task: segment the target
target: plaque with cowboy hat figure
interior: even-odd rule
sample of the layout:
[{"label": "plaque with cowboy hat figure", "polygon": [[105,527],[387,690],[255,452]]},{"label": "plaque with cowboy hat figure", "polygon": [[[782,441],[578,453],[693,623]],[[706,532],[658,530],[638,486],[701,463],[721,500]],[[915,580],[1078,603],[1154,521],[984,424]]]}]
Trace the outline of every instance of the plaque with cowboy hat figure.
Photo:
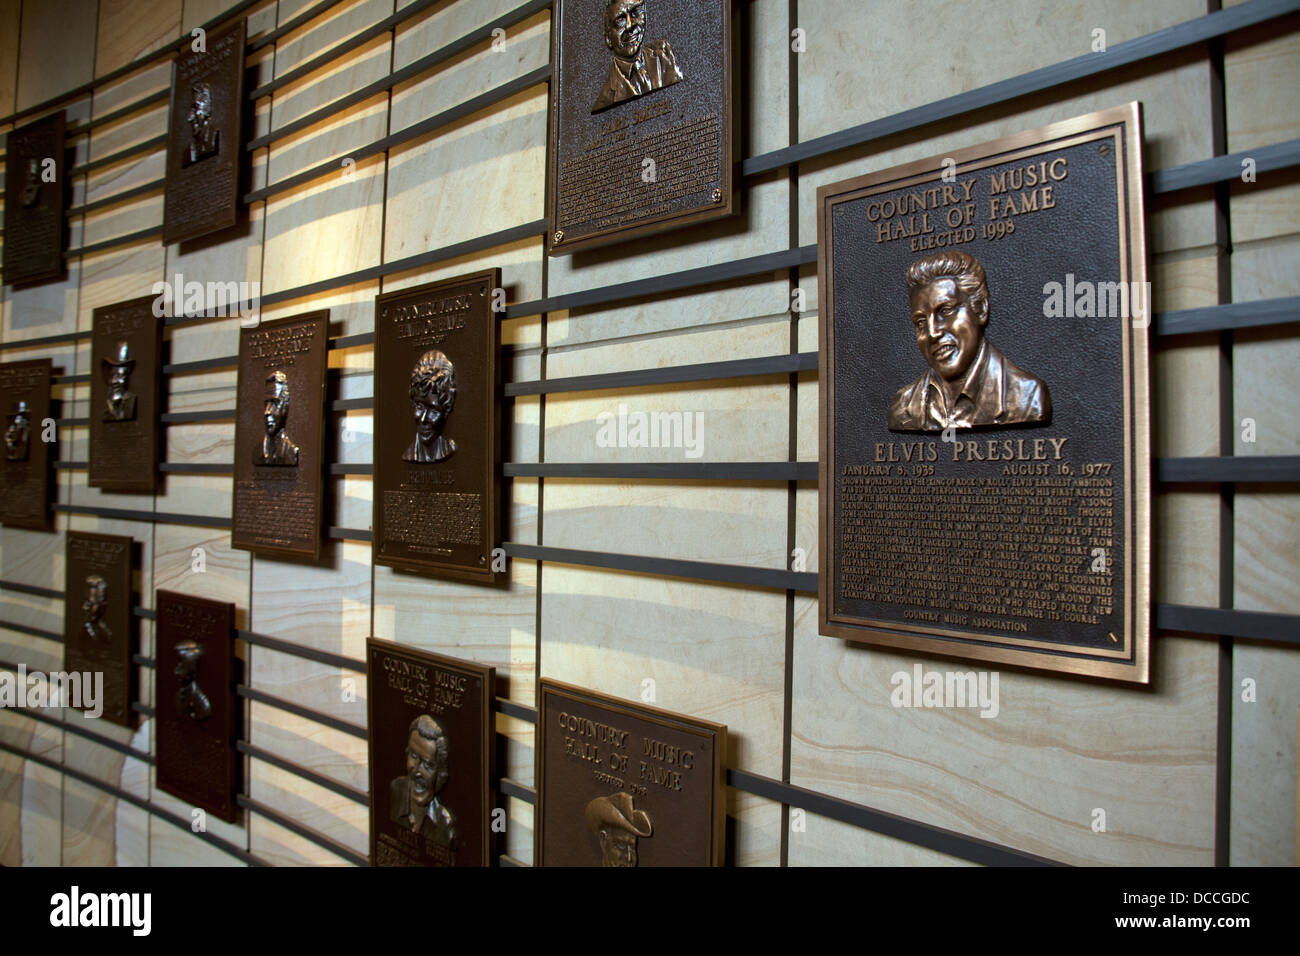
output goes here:
[{"label": "plaque with cowboy hat figure", "polygon": [[725,815],[723,773],[727,728],[723,725],[627,701],[544,678],[540,683],[537,751],[535,861],[542,866],[602,866],[609,867],[722,865]]},{"label": "plaque with cowboy hat figure", "polygon": [[92,317],[89,485],[106,491],[151,494],[157,491],[159,482],[160,432],[158,426],[160,406],[160,383],[159,366],[163,320],[153,313],[154,296],[98,307]]}]

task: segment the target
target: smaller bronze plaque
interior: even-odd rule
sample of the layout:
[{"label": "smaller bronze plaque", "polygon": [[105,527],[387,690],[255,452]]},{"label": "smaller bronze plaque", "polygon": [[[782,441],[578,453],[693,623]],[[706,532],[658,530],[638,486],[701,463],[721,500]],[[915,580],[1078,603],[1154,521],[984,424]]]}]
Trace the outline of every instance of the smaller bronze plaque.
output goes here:
[{"label": "smaller bronze plaque", "polygon": [[46,358],[0,364],[0,412],[3,416],[5,448],[3,467],[3,481],[0,485],[0,524],[39,530],[52,530],[52,512],[49,506],[51,446],[44,438],[55,435],[53,421],[50,417],[50,392],[52,361]]},{"label": "smaller bronze plaque", "polygon": [[153,494],[157,490],[158,460],[159,360],[163,323],[153,312],[154,296],[146,297],[93,310],[91,372],[89,486],[111,491]]},{"label": "smaller bronze plaque", "polygon": [[245,19],[241,18],[227,30],[207,37],[204,51],[186,50],[173,61],[165,183],[163,242],[167,244],[193,239],[237,224],[242,205],[239,189],[242,160],[241,142],[246,31]]},{"label": "smaller bronze plaque", "polygon": [[735,129],[731,0],[556,0],[553,21],[550,145],[551,167],[548,195],[549,248],[551,256],[723,217],[733,212]]},{"label": "smaller bronze plaque", "polygon": [[240,737],[242,712],[234,691],[239,671],[234,649],[234,604],[161,590],[156,592],[156,781],[159,788],[227,822],[236,822],[235,794],[240,791],[242,766],[233,743]]},{"label": "smaller bronze plaque", "polygon": [[61,110],[8,133],[6,143],[5,198],[5,220],[3,258],[3,277],[6,285],[20,286],[57,278],[65,274],[64,249],[66,234],[65,206],[68,192],[65,179],[65,112]]},{"label": "smaller bronze plaque", "polygon": [[491,270],[379,296],[376,302],[374,488],[373,501],[374,563],[404,570],[490,584],[494,579],[492,554],[499,537],[498,485],[497,317],[492,310],[494,290],[500,287],[500,270]]},{"label": "smaller bronze plaque", "polygon": [[488,866],[493,842],[491,826],[494,728],[491,707],[495,692],[494,668],[425,652],[371,637],[367,643],[369,751],[371,824],[370,859],[373,866]]},{"label": "smaller bronze plaque", "polygon": [[328,323],[328,309],[300,317],[241,330],[240,341],[235,445],[232,546],[266,556],[320,558],[322,520],[324,419]]},{"label": "smaller bronze plaque", "polygon": [[[131,537],[82,532],[67,532],[66,545],[64,635],[66,672],[83,674],[83,710],[92,713],[99,705],[104,720],[134,728],[138,720],[130,705],[137,695],[138,682],[136,666],[131,660],[137,643],[133,614],[133,541]],[[103,674],[97,702],[87,695],[86,676]]]},{"label": "smaller bronze plaque", "polygon": [[619,699],[543,678],[540,683],[537,752],[535,859],[541,866],[720,866],[723,862],[725,814],[724,766],[727,730],[726,726]]}]

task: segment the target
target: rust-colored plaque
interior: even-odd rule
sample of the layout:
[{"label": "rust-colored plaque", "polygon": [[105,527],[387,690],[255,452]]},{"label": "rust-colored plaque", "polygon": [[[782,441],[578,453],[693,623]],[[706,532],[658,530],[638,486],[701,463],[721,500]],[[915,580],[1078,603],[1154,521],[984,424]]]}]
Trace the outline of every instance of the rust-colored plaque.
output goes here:
[{"label": "rust-colored plaque", "polygon": [[818,189],[821,336],[820,629],[823,634],[897,648],[1139,683],[1147,683],[1150,615],[1150,507],[1148,333],[1151,311],[1144,239],[1140,105],[1134,103]]},{"label": "rust-colored plaque", "polygon": [[374,487],[373,502],[374,562],[403,570],[483,583],[494,581],[492,554],[498,543],[498,430],[496,316],[492,309],[494,291],[500,287],[500,270],[491,270],[379,296],[376,302]]},{"label": "rust-colored plaque", "polygon": [[160,393],[159,359],[163,321],[153,313],[154,296],[146,297],[93,310],[91,366],[89,485],[111,491],[151,493],[157,490],[158,460],[158,417]]},{"label": "rust-colored plaque", "polygon": [[156,780],[159,788],[229,823],[237,819],[235,796],[241,788],[242,763],[234,747],[240,737],[242,713],[235,692],[240,666],[235,654],[234,604],[161,590],[156,592]]},{"label": "rust-colored plaque", "polygon": [[47,358],[0,364],[0,412],[4,417],[4,444],[3,481],[0,485],[0,524],[39,530],[52,530],[52,511],[49,506],[51,449],[52,443],[45,441],[46,434],[54,435],[50,410],[51,360]]},{"label": "rust-colored plaque", "polygon": [[494,668],[430,653],[372,637],[367,641],[368,709],[371,824],[370,859],[373,866],[488,866],[494,841],[491,828],[494,733],[492,706],[495,690]]},{"label": "rust-colored plaque", "polygon": [[232,546],[267,556],[320,558],[324,463],[323,457],[329,310],[322,310],[297,318],[241,329],[237,394],[234,474]]},{"label": "rust-colored plaque", "polygon": [[548,218],[552,256],[726,216],[733,212],[735,126],[731,0],[555,0],[553,34],[550,142],[551,160]]},{"label": "rust-colored plaque", "polygon": [[539,686],[540,701],[537,732],[535,860],[542,866],[720,866],[723,862],[725,814],[724,765],[727,730],[725,726],[626,701],[543,678]]},{"label": "rust-colored plaque", "polygon": [[[132,537],[69,531],[66,540],[64,635],[66,672],[82,674],[82,709],[88,714],[98,713],[106,721],[133,728],[138,720],[130,705],[137,695],[137,669],[131,658],[137,645],[133,608],[133,541]],[[98,699],[93,701],[86,688],[93,679]]]},{"label": "rust-colored plaque", "polygon": [[236,225],[241,211],[240,178],[243,157],[241,144],[246,27],[243,17],[229,28],[206,37],[204,52],[188,48],[173,61],[165,180],[163,242],[169,244],[196,238]]},{"label": "rust-colored plaque", "polygon": [[3,281],[10,286],[21,286],[58,278],[65,274],[64,249],[66,235],[65,206],[68,192],[65,177],[65,112],[61,110],[8,133],[7,138],[5,180],[5,220],[3,258]]}]

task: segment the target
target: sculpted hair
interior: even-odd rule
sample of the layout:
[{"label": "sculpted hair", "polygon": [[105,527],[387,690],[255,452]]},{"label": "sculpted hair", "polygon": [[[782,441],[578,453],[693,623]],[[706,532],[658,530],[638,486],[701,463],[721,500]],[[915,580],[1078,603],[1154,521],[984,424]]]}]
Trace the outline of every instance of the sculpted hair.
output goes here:
[{"label": "sculpted hair", "polygon": [[969,254],[959,251],[946,251],[929,255],[913,262],[907,270],[906,279],[909,292],[939,279],[952,279],[966,293],[972,306],[982,314],[988,315],[988,291],[985,271],[979,261]]},{"label": "sculpted hair", "polygon": [[427,395],[431,396],[449,391],[454,395],[455,389],[455,370],[450,360],[441,351],[432,350],[422,354],[412,372],[409,393],[411,400],[417,402],[422,400]]}]

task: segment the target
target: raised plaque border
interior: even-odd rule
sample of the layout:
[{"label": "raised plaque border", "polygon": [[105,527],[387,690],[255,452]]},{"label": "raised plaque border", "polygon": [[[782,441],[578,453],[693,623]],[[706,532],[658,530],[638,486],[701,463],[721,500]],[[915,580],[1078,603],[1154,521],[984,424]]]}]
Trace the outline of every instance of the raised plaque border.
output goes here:
[{"label": "raised plaque border", "polygon": [[[495,837],[491,825],[492,812],[495,808],[493,781],[496,766],[495,725],[493,710],[496,688],[494,667],[467,660],[449,657],[389,640],[370,636],[366,643],[366,660],[368,669],[376,652],[413,658],[434,667],[459,672],[483,682],[478,725],[481,729],[479,744],[483,751],[481,793],[482,816],[479,822],[483,834],[481,867],[491,866]],[[374,737],[373,733],[375,689],[367,684],[367,754],[369,769],[369,858],[371,867],[375,866],[377,831],[375,827],[378,804],[375,774],[376,762],[373,757]],[[368,671],[368,682],[374,672]]]},{"label": "raised plaque border", "polygon": [[[487,501],[484,545],[488,560],[484,568],[455,563],[390,556],[383,551],[382,491],[379,482],[381,468],[377,454],[373,469],[375,488],[372,497],[373,563],[403,571],[480,584],[496,584],[499,572],[492,570],[492,551],[499,546],[502,525],[501,470],[500,462],[502,406],[500,388],[501,380],[498,316],[491,308],[490,299],[484,322],[486,358],[485,366],[489,380],[486,384],[487,420],[481,433],[476,433],[487,449],[482,493]],[[501,269],[493,268],[378,295],[375,304],[376,331],[374,349],[378,377],[378,354],[380,347],[378,325],[383,308],[390,303],[409,298],[427,298],[472,284],[486,283],[489,290],[501,289]],[[381,432],[382,407],[377,376],[373,412],[373,431],[376,450]],[[501,576],[508,579],[508,572],[500,572]]]},{"label": "raised plaque border", "polygon": [[726,78],[722,141],[725,156],[721,165],[723,181],[721,202],[699,207],[692,211],[678,211],[638,220],[631,224],[599,232],[583,238],[564,241],[559,249],[553,239],[560,228],[558,220],[559,132],[562,104],[558,92],[563,36],[563,7],[575,0],[555,0],[552,11],[551,79],[549,85],[549,102],[547,209],[547,254],[552,257],[625,242],[632,239],[726,218],[740,210],[736,195],[736,185],[739,178],[739,126],[736,117],[739,88],[737,45],[737,33],[734,28],[734,0],[709,0],[720,4],[722,20],[724,68]]},{"label": "raised plaque border", "polygon": [[[832,616],[831,579],[824,559],[818,577],[819,634],[856,642],[954,658],[979,660],[1013,666],[1141,684],[1150,682],[1151,575],[1150,413],[1148,328],[1135,329],[1129,321],[1123,346],[1125,503],[1128,520],[1124,531],[1127,568],[1125,622],[1132,660],[1109,659],[1098,653],[1057,643],[1009,639],[975,632],[945,631],[890,622],[867,622]],[[1039,150],[1045,143],[1070,137],[1113,136],[1116,142],[1121,280],[1146,283],[1148,276],[1143,197],[1141,104],[1136,101],[817,188],[819,315],[819,366],[822,372],[819,406],[819,542],[823,556],[832,555],[829,503],[836,468],[829,415],[834,406],[833,321],[834,294],[829,275],[833,252],[828,224],[833,205],[875,185],[932,173],[950,158],[959,169],[982,160],[1006,161],[1006,154],[1022,150]],[[989,647],[995,639],[1005,646]]]},{"label": "raised plaque border", "polygon": [[171,662],[173,651],[163,652],[164,606],[171,603],[204,607],[223,619],[221,633],[212,635],[223,644],[221,680],[204,687],[211,694],[225,694],[227,720],[220,730],[226,741],[224,776],[225,783],[224,802],[212,799],[212,794],[191,786],[183,776],[172,777],[168,762],[161,757],[163,749],[156,740],[155,752],[156,756],[155,782],[159,789],[229,823],[237,823],[239,810],[236,798],[242,788],[243,762],[236,752],[236,741],[240,738],[243,721],[242,699],[236,695],[235,688],[240,670],[240,661],[236,655],[235,604],[162,589],[155,591],[155,654],[157,665],[155,677],[156,717],[156,735],[165,735],[164,725],[171,722],[161,714],[170,703],[164,693],[174,675],[164,670],[165,662]]},{"label": "raised plaque border", "polygon": [[64,670],[81,672],[98,670],[98,662],[93,655],[85,653],[83,640],[78,634],[81,620],[81,605],[86,595],[85,580],[72,580],[74,542],[78,540],[114,544],[122,547],[123,558],[112,567],[113,579],[106,582],[109,587],[109,611],[104,617],[122,636],[112,638],[113,663],[122,673],[125,699],[113,702],[121,708],[121,714],[115,716],[110,709],[106,686],[100,719],[132,730],[139,725],[139,715],[131,706],[139,697],[140,684],[138,668],[133,659],[139,644],[139,629],[132,607],[136,603],[135,580],[138,544],[129,536],[70,530],[65,535],[64,640]]},{"label": "raised plaque border", "polygon": [[169,101],[164,196],[164,216],[162,242],[164,246],[200,238],[236,226],[240,220],[243,210],[241,185],[244,180],[247,166],[244,145],[244,119],[246,114],[245,75],[247,67],[247,18],[240,17],[225,30],[208,34],[205,40],[205,48],[210,50],[231,34],[235,34],[235,68],[230,102],[234,104],[234,114],[220,127],[223,135],[235,134],[229,146],[233,169],[232,186],[218,214],[212,213],[202,217],[185,219],[180,225],[166,215],[168,206],[176,206],[176,191],[184,188],[179,180],[203,178],[202,172],[192,177],[187,175],[179,165],[180,144],[186,137],[184,129],[176,129],[178,72],[182,63],[208,54],[185,50],[172,60]]},{"label": "raised plaque border", "polygon": [[26,227],[21,202],[22,178],[17,167],[28,157],[27,151],[17,147],[31,134],[47,135],[55,144],[55,182],[51,184],[55,198],[54,218],[57,232],[41,266],[23,269],[23,265],[31,265],[15,258],[14,244],[5,243],[3,253],[3,282],[12,288],[20,289],[67,277],[67,267],[64,254],[68,236],[66,213],[69,195],[66,155],[66,110],[59,110],[8,132],[6,144],[5,177],[5,233],[16,232]]},{"label": "raised plaque border", "polygon": [[[51,449],[57,449],[57,444],[43,442],[40,437],[43,420],[51,417],[51,393],[53,362],[49,357],[0,364],[0,374],[9,369],[44,368],[43,381],[31,390],[32,403],[28,461],[40,477],[43,506],[41,517],[33,518],[9,515],[6,504],[0,502],[0,525],[48,532],[54,530],[54,513],[51,506],[53,486]],[[0,482],[0,488],[7,502],[10,493],[6,482]],[[0,412],[7,419],[9,408],[2,408]],[[11,390],[0,391],[0,399]],[[0,469],[8,464],[0,460]],[[0,432],[8,426],[0,426]]]},{"label": "raised plaque border", "polygon": [[[231,547],[265,557],[320,561],[322,550],[324,503],[327,491],[326,473],[325,424],[328,413],[328,365],[329,309],[322,309],[241,329],[236,390],[236,420],[231,503]],[[318,363],[319,391],[312,394],[291,393],[291,408],[307,409],[311,418],[304,419],[301,411],[296,418],[293,430],[299,437],[300,448],[307,448],[309,442],[314,442],[314,452],[320,461],[309,477],[315,498],[313,547],[281,547],[251,543],[241,539],[242,529],[239,520],[236,494],[241,475],[252,474],[248,469],[257,467],[246,462],[254,443],[246,418],[252,415],[252,410],[239,405],[244,392],[246,368],[255,360],[248,356],[246,343],[250,334],[279,327],[317,322],[318,327],[313,330],[313,361]]]},{"label": "raised plaque border", "polygon": [[725,764],[728,730],[726,725],[669,711],[652,705],[640,704],[549,678],[540,678],[537,685],[537,716],[535,754],[535,782],[534,866],[544,866],[545,779],[548,721],[547,698],[561,698],[599,707],[680,732],[712,738],[711,752],[713,761],[708,778],[711,787],[710,816],[711,843],[707,851],[707,866],[721,866],[725,863],[726,808]]},{"label": "raised plaque border", "polygon": [[[91,337],[88,478],[88,486],[111,492],[155,494],[159,486],[160,435],[158,426],[162,395],[160,367],[164,320],[154,315],[153,309],[157,296],[149,295],[132,300],[99,307],[93,310]],[[97,333],[100,320],[116,312],[140,310],[153,319],[150,333],[139,332],[135,337],[142,342],[147,339],[150,349],[149,353],[136,356],[132,379],[137,400],[137,419],[148,435],[149,455],[147,459],[133,462],[133,469],[140,477],[134,478],[103,477],[102,466],[93,453],[97,435],[108,424],[102,421],[102,409],[107,389],[101,373],[101,360],[107,357],[101,349],[109,343]],[[141,389],[138,383],[148,380],[148,389]]]}]

